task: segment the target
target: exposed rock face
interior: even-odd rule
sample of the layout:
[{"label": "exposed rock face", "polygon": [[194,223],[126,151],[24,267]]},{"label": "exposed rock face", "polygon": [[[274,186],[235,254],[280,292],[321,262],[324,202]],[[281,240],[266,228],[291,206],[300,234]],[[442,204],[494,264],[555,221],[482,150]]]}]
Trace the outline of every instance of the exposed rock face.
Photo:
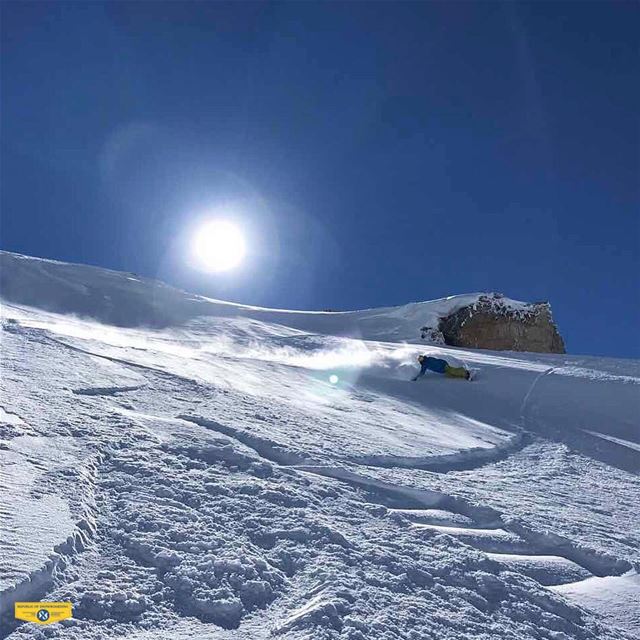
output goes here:
[{"label": "exposed rock face", "polygon": [[448,316],[441,319],[438,329],[442,333],[445,343],[452,346],[496,350],[506,350],[551,353],[565,353],[564,343],[552,318],[549,302],[536,303],[515,307],[504,302],[504,297],[499,294],[480,296],[476,303],[462,308]]}]

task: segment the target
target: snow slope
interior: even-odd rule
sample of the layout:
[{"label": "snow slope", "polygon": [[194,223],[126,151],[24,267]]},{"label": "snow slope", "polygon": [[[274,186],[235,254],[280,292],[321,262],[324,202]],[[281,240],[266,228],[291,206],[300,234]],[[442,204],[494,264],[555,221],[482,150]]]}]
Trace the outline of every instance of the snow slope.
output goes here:
[{"label": "snow slope", "polygon": [[[0,406],[0,609],[10,638],[45,637],[43,629],[10,621],[14,600],[42,598],[73,601],[75,620],[46,629],[46,638],[126,638],[629,638],[640,633],[634,609],[640,553],[637,506],[640,495],[640,362],[598,358],[429,348],[440,356],[464,362],[478,372],[474,383],[431,376],[412,384],[420,327],[476,298],[477,294],[392,308],[343,313],[277,311],[208,300],[133,275],[1,253],[2,367]],[[612,585],[597,602],[582,588],[598,578]]]},{"label": "snow slope", "polygon": [[[151,327],[174,326],[202,316],[252,318],[263,322],[281,324],[310,332],[370,339],[399,340],[419,340],[422,326],[437,327],[439,319],[479,300],[481,293],[455,296],[433,301],[412,303],[399,307],[342,312],[316,312],[269,309],[229,303],[187,293],[157,281],[103,269],[34,258],[0,250],[0,289],[5,300],[62,313],[88,317],[109,324],[126,327],[144,326]],[[499,301],[507,308],[521,311],[527,307],[526,303],[503,298]]]}]

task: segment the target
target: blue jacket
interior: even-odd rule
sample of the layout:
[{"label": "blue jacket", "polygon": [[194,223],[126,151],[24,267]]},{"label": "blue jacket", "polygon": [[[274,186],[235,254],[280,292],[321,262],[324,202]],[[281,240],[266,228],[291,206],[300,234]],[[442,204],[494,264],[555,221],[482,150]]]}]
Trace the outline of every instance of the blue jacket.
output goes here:
[{"label": "blue jacket", "polygon": [[436,373],[443,374],[445,373],[448,364],[446,360],[438,358],[432,357],[426,357],[423,361],[421,366],[421,370],[415,379],[424,376],[428,370]]}]

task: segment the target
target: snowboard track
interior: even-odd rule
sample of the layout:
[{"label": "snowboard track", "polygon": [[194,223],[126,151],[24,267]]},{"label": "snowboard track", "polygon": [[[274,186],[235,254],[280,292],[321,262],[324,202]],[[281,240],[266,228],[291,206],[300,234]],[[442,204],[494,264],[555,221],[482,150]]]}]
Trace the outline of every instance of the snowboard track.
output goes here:
[{"label": "snowboard track", "polygon": [[[488,506],[476,505],[464,499],[431,489],[420,489],[393,484],[363,475],[342,467],[319,463],[301,462],[299,455],[286,453],[267,441],[223,425],[213,420],[183,414],[177,417],[224,434],[251,448],[261,457],[275,464],[290,467],[304,473],[329,477],[367,490],[376,502],[386,507],[390,498],[397,505],[402,503],[407,509],[436,508],[469,517],[478,528],[487,527],[499,527],[520,539],[523,547],[529,547],[531,555],[552,555],[561,557],[583,568],[591,574],[599,577],[620,575],[632,569],[633,565],[626,561],[576,544],[561,535],[547,531],[537,531],[516,520],[505,520],[500,512]],[[257,440],[258,448],[252,445]]]},{"label": "snowboard track", "polygon": [[[357,456],[344,461],[365,465],[389,468],[419,469],[439,473],[446,473],[450,471],[472,470],[504,459],[521,450],[533,441],[534,436],[525,430],[521,430],[512,436],[506,443],[485,448],[477,447],[464,451],[448,454],[425,456],[409,456],[379,455]],[[314,463],[314,460],[300,453],[294,452],[268,439],[252,435],[214,420],[189,414],[181,414],[176,417],[219,432],[236,439],[258,452],[261,456],[280,464],[295,464]],[[194,382],[189,378],[152,367],[141,365],[125,359],[104,355],[69,344],[45,333],[46,338],[59,345],[80,353],[103,359],[138,370],[150,372],[161,377],[189,382]],[[144,385],[128,387],[117,387],[103,391],[102,389],[74,391],[86,395],[115,395],[120,392],[140,390]],[[530,393],[538,379],[537,377],[528,393]],[[550,372],[545,370],[542,375]]]},{"label": "snowboard track", "polygon": [[121,393],[132,392],[142,388],[143,385],[133,385],[131,386],[123,386],[101,387],[90,387],[74,389],[71,392],[77,395],[96,396],[114,396]]}]

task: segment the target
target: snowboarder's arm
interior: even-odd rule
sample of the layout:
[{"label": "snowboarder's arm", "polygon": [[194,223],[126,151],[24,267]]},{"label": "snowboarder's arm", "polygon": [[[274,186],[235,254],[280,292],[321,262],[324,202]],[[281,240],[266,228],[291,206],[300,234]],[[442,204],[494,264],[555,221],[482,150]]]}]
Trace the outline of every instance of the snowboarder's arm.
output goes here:
[{"label": "snowboarder's arm", "polygon": [[428,361],[424,360],[421,365],[421,369],[420,372],[411,380],[415,381],[421,377],[425,375],[428,369]]}]

